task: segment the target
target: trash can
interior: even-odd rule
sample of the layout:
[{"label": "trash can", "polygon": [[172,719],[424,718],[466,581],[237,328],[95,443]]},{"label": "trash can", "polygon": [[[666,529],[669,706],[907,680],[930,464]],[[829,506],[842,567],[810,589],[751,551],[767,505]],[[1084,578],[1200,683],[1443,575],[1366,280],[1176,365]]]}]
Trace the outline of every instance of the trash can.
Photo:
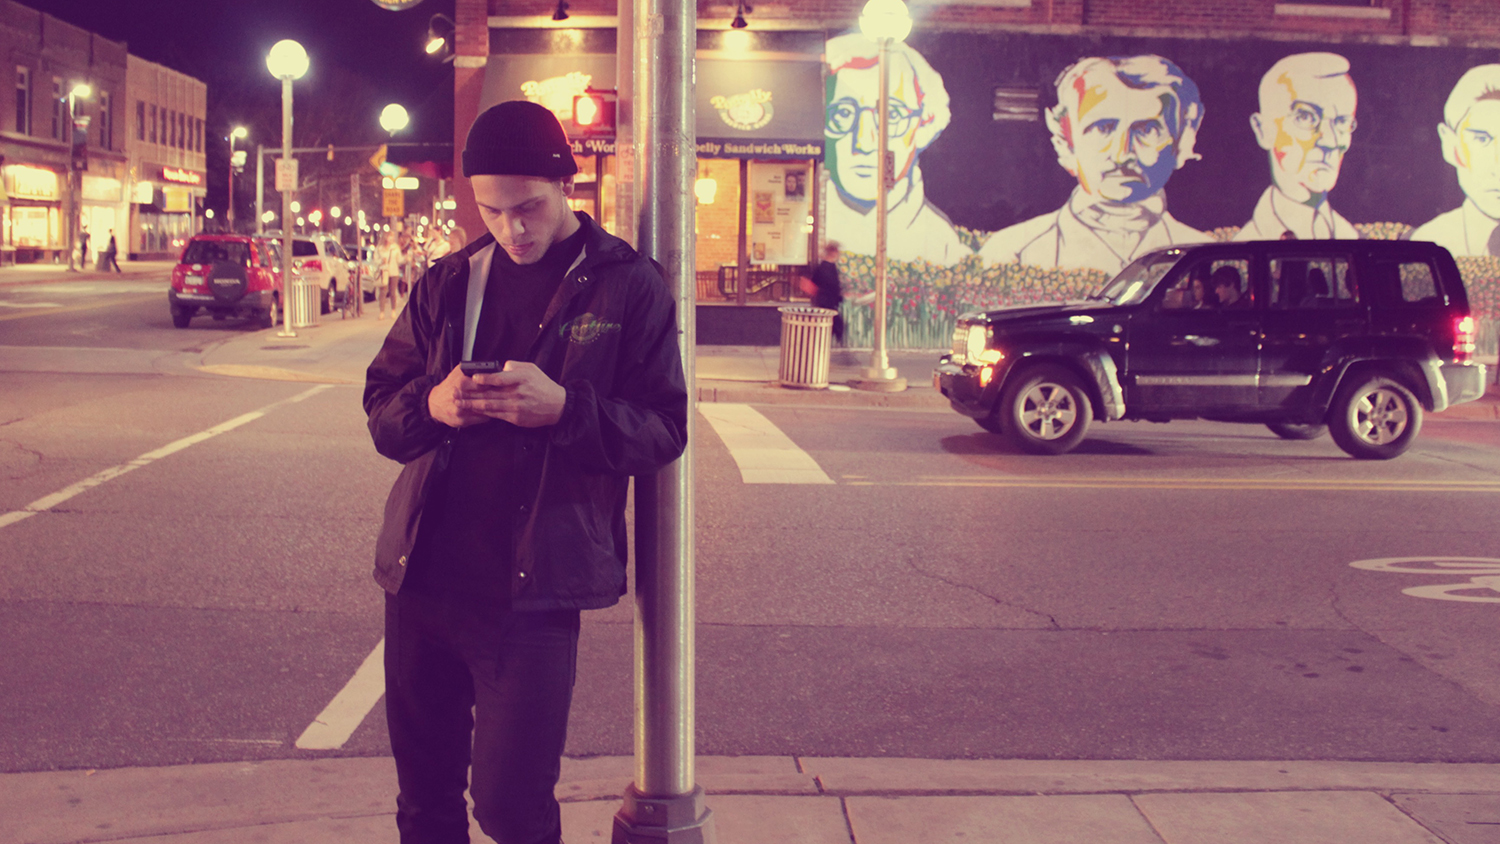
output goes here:
[{"label": "trash can", "polygon": [[297,281],[292,284],[293,293],[290,302],[290,314],[292,326],[296,328],[314,326],[319,324],[322,290],[316,283]]},{"label": "trash can", "polygon": [[779,383],[781,387],[799,389],[827,389],[832,341],[832,323],[838,311],[805,305],[794,305],[778,308],[781,315],[781,331],[779,373]]}]

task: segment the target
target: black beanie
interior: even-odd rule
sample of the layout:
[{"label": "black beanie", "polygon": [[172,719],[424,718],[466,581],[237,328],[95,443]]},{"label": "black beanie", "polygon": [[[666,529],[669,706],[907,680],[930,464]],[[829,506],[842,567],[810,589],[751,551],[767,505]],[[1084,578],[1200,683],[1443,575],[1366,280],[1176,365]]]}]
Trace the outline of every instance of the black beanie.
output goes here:
[{"label": "black beanie", "polygon": [[552,111],[540,104],[517,99],[492,106],[477,117],[468,133],[462,159],[464,177],[488,174],[562,178],[576,174],[578,169],[573,157],[571,145],[561,124]]}]

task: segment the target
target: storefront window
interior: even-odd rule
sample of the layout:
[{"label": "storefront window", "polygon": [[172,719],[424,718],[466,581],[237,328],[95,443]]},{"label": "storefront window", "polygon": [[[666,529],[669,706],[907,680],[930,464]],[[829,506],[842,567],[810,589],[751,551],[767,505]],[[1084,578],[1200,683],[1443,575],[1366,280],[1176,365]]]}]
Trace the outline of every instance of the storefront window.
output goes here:
[{"label": "storefront window", "polygon": [[11,231],[14,245],[19,248],[29,248],[44,249],[50,245],[49,228],[49,209],[44,207],[11,207]]}]

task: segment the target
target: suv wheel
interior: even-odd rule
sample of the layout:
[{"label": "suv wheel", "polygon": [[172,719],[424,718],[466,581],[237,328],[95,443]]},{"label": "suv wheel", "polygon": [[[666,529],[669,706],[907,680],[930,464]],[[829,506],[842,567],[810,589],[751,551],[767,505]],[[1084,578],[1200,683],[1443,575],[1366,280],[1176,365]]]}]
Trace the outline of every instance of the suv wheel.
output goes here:
[{"label": "suv wheel", "polygon": [[177,328],[187,328],[190,322],[197,309],[193,308],[190,309],[178,307],[171,310],[171,316],[173,325]]},{"label": "suv wheel", "polygon": [[1336,444],[1347,453],[1358,459],[1390,459],[1406,452],[1420,429],[1422,421],[1422,407],[1408,389],[1389,377],[1377,375],[1358,378],[1342,387],[1336,394],[1328,416],[1329,430]]},{"label": "suv wheel", "polygon": [[1315,423],[1311,424],[1285,423],[1267,423],[1267,427],[1280,438],[1288,440],[1312,440],[1323,436],[1328,430],[1327,425]]},{"label": "suv wheel", "polygon": [[1045,365],[1020,374],[1004,390],[996,414],[1005,431],[1020,448],[1033,453],[1046,454],[1060,454],[1072,450],[1084,437],[1091,418],[1091,407],[1087,394],[1075,376],[1059,366]]},{"label": "suv wheel", "polygon": [[262,312],[259,317],[259,323],[261,328],[274,328],[279,321],[280,317],[277,299],[273,297],[266,311]]}]

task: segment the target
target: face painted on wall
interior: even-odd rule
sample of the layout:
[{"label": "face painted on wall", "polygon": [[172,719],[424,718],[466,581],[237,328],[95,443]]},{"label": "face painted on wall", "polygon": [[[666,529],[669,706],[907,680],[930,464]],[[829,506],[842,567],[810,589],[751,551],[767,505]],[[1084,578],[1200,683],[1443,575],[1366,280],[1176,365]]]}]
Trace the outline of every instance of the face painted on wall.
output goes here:
[{"label": "face painted on wall", "polygon": [[1268,151],[1273,182],[1280,191],[1294,200],[1311,205],[1321,204],[1327,194],[1336,184],[1343,158],[1350,146],[1356,125],[1357,92],[1348,73],[1326,76],[1281,71],[1274,80],[1274,85],[1263,91],[1260,111],[1250,118],[1259,146]]},{"label": "face painted on wall", "polygon": [[[879,97],[878,64],[872,59],[859,59],[829,76],[825,128],[827,168],[837,189],[846,200],[861,207],[873,207],[877,197],[877,166],[879,115],[876,107]],[[889,57],[890,84],[889,149],[894,159],[894,181],[898,184],[909,177],[921,149],[918,145],[918,134],[926,119],[914,69],[906,57],[892,51]]]},{"label": "face painted on wall", "polygon": [[1075,78],[1068,94],[1068,110],[1062,129],[1068,151],[1059,162],[1078,179],[1081,190],[1102,200],[1124,203],[1140,202],[1161,190],[1178,166],[1177,142],[1167,122],[1168,110],[1175,108],[1174,99],[1166,88],[1132,88],[1123,83],[1111,69],[1102,68]]},{"label": "face painted on wall", "polygon": [[1444,157],[1455,169],[1461,189],[1487,217],[1500,220],[1500,99],[1486,98],[1475,103],[1455,127],[1439,124],[1439,132],[1444,144]]}]

